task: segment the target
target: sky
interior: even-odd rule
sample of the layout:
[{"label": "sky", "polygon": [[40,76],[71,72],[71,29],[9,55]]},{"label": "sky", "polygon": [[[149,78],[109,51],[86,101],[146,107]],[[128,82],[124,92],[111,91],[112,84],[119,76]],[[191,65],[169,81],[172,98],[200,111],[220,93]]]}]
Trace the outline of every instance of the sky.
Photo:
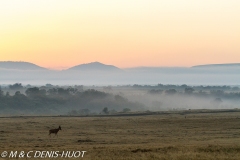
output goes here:
[{"label": "sky", "polygon": [[195,65],[204,64],[235,63],[240,62],[240,0],[114,0],[24,0],[6,0],[0,2],[0,61],[22,61],[31,62],[43,67],[62,70],[80,64],[98,61],[107,64],[111,64],[121,68],[125,68],[141,66],[163,66],[172,67],[178,66],[187,67]]}]

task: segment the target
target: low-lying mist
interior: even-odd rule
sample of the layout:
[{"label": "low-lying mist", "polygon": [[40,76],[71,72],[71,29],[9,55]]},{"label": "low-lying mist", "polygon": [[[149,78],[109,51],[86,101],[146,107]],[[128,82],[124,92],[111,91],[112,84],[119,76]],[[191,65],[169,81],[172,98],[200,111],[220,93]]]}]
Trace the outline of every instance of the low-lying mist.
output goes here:
[{"label": "low-lying mist", "polygon": [[231,109],[240,107],[237,102],[236,100],[231,100],[233,101],[227,100],[222,100],[212,97],[200,97],[185,95],[177,95],[179,94],[173,95],[155,95],[145,94],[143,95],[137,95],[127,96],[129,100],[136,101],[143,104],[151,111],[164,111],[179,110],[200,109]]},{"label": "low-lying mist", "polygon": [[28,84],[37,85],[43,85],[47,83],[51,83],[57,85],[73,85],[77,84],[86,85],[117,85],[140,84],[144,85],[149,84],[155,84],[159,83],[168,84],[175,84],[182,85],[180,84],[199,85],[238,85],[240,77],[239,72],[239,67],[217,68],[182,68],[178,67],[166,68],[157,68],[144,67],[140,68],[136,68],[117,70],[112,71],[112,70],[103,71],[95,70],[86,70],[88,71],[80,70],[65,70],[61,71],[45,70],[20,70],[0,69],[0,78],[2,84],[11,84],[16,82],[20,82],[26,85]]},{"label": "low-lying mist", "polygon": [[73,116],[101,115],[118,114],[144,112],[187,110],[198,109],[231,109],[240,108],[240,89],[236,86],[198,86],[176,85],[165,85],[159,84],[154,86],[148,85],[135,85],[113,86],[85,86],[81,85],[67,86],[61,86],[49,84],[42,86],[34,86],[28,85],[24,86],[20,83],[16,83],[11,85],[1,87],[0,92],[0,107],[1,111],[0,116],[25,115],[75,115]]}]

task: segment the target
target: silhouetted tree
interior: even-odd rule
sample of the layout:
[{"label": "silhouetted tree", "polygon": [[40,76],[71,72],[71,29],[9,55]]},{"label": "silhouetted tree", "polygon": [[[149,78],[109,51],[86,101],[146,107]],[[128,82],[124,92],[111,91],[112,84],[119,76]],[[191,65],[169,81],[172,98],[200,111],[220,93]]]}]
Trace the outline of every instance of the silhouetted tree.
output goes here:
[{"label": "silhouetted tree", "polygon": [[29,88],[25,91],[26,95],[31,97],[39,95],[40,91],[38,87],[33,87],[35,88]]},{"label": "silhouetted tree", "polygon": [[44,86],[51,88],[49,87],[53,87],[53,85],[51,84],[47,84]]},{"label": "silhouetted tree", "polygon": [[23,89],[23,87],[21,83],[16,83],[12,85],[9,85],[9,88],[13,90],[19,90]]},{"label": "silhouetted tree", "polygon": [[0,97],[4,96],[4,93],[1,89],[0,87]]},{"label": "silhouetted tree", "polygon": [[124,113],[129,112],[132,110],[128,108],[124,108],[123,111]]},{"label": "silhouetted tree", "polygon": [[52,96],[54,96],[58,94],[58,90],[56,88],[52,88],[48,90],[47,93]]},{"label": "silhouetted tree", "polygon": [[8,92],[6,92],[6,97],[10,97],[10,93]]},{"label": "silhouetted tree", "polygon": [[194,89],[189,87],[187,88],[185,88],[185,94],[192,94],[194,91]]},{"label": "silhouetted tree", "polygon": [[179,87],[183,88],[187,88],[189,87],[185,84],[184,84]]},{"label": "silhouetted tree", "polygon": [[174,89],[168,89],[170,90],[166,90],[165,93],[171,95],[175,94],[176,93],[178,92]]},{"label": "silhouetted tree", "polygon": [[22,94],[21,93],[20,91],[16,91],[14,96],[18,96]]},{"label": "silhouetted tree", "polygon": [[38,87],[34,87],[32,88],[28,88],[25,92],[27,96],[32,97],[39,97],[40,96],[41,97],[46,95],[46,90],[45,89],[41,89],[41,91]]},{"label": "silhouetted tree", "polygon": [[58,95],[67,96],[70,94],[69,91],[69,90],[62,88],[57,88]]},{"label": "silhouetted tree", "polygon": [[107,107],[106,107],[101,111],[105,114],[108,114],[109,112]]},{"label": "silhouetted tree", "polygon": [[224,91],[222,90],[212,90],[209,92],[213,95],[218,96],[223,96],[224,95]]}]

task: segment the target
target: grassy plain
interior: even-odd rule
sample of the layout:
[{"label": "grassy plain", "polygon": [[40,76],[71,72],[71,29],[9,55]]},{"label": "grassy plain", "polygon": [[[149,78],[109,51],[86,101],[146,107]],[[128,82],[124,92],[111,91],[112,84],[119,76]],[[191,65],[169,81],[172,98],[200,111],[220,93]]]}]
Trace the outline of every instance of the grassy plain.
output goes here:
[{"label": "grassy plain", "polygon": [[[240,159],[240,112],[226,112],[204,113],[193,112],[186,114],[178,114],[176,111],[171,113],[164,114],[133,116],[99,117],[10,117],[0,118],[0,152],[7,151],[42,151],[87,151],[82,159],[98,159],[102,160],[119,159],[134,159],[138,160],[153,159],[168,159],[175,160],[198,159]],[[48,136],[48,129],[56,128],[61,124],[62,130],[58,132],[58,136]],[[54,159],[71,159],[69,158],[51,158]],[[0,158],[1,159],[9,159],[7,158]]]}]

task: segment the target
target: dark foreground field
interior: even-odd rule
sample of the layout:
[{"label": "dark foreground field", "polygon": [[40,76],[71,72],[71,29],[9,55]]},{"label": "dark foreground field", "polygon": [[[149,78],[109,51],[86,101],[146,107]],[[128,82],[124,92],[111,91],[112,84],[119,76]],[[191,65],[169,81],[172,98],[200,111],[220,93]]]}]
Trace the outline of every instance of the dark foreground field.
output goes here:
[{"label": "dark foreground field", "polygon": [[[0,118],[0,154],[4,151],[10,152],[11,151],[60,151],[60,153],[64,151],[87,151],[83,158],[76,159],[98,159],[102,160],[113,159],[169,159],[175,160],[196,159],[240,159],[240,112],[201,113],[192,113],[184,115],[175,113],[143,116],[91,117],[30,117]],[[58,132],[58,137],[53,135],[49,138],[48,133],[49,129],[58,127],[61,124],[62,130]],[[51,159],[71,159],[57,157]]]}]

